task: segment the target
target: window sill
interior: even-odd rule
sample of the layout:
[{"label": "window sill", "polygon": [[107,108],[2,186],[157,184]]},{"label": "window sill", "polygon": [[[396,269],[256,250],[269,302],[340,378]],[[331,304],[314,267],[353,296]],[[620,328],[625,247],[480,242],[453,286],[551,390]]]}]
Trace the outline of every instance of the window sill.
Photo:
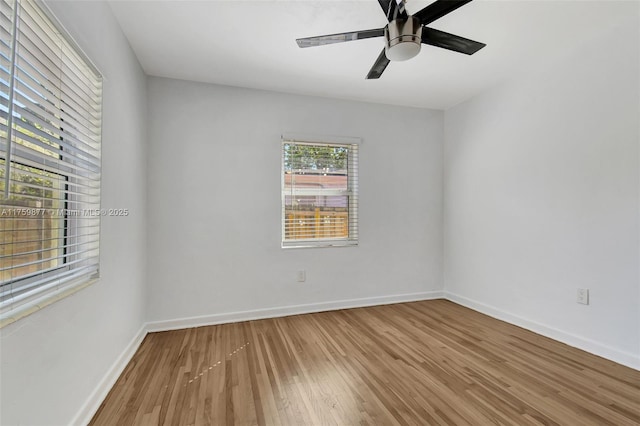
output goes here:
[{"label": "window sill", "polygon": [[359,242],[350,241],[346,242],[338,241],[333,242],[302,242],[294,244],[282,244],[281,247],[283,249],[320,248],[330,248],[353,247],[357,247]]},{"label": "window sill", "polygon": [[38,299],[26,303],[0,316],[0,329],[1,329],[48,306],[81,290],[93,284],[99,280],[99,278],[93,278],[86,281],[82,281],[76,284],[68,285],[63,288],[53,292],[51,292]]}]

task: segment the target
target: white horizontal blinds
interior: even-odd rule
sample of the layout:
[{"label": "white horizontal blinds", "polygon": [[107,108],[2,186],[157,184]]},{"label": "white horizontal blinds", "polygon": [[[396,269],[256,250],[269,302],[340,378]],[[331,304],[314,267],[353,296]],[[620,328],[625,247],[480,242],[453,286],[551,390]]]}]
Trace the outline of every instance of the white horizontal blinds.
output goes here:
[{"label": "white horizontal blinds", "polygon": [[283,181],[282,188],[283,246],[328,245],[357,245],[358,233],[357,195],[358,191],[358,144],[350,144],[310,143],[284,140],[282,147]]},{"label": "white horizontal blinds", "polygon": [[354,144],[350,146],[347,157],[347,171],[348,187],[350,192],[349,203],[349,238],[353,241],[358,241],[358,222],[359,224],[358,213],[359,210],[358,205],[358,145]]},{"label": "white horizontal blinds", "polygon": [[88,278],[97,274],[99,253],[100,197],[101,78],[44,10],[36,2],[28,0],[0,0],[0,22],[2,27],[0,49],[0,185],[0,307],[4,308],[81,278]]}]

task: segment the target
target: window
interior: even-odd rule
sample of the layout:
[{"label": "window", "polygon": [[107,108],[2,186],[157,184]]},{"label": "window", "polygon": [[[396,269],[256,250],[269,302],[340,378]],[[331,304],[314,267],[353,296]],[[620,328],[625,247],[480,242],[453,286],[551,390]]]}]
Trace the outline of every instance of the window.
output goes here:
[{"label": "window", "polygon": [[99,247],[100,199],[101,77],[48,11],[32,0],[0,0],[0,160],[0,318],[3,324],[15,320],[23,312],[50,303],[97,276]]},{"label": "window", "polygon": [[358,143],[332,143],[306,142],[282,138],[282,247],[350,246],[358,244]]}]

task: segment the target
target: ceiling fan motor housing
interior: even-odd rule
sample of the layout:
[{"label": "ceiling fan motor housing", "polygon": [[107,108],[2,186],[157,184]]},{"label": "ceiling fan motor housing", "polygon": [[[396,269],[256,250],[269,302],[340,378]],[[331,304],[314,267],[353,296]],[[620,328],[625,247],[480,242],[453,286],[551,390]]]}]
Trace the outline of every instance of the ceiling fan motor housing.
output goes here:
[{"label": "ceiling fan motor housing", "polygon": [[385,38],[386,42],[385,49],[385,54],[388,59],[392,61],[402,61],[407,60],[415,56],[419,53],[421,46],[422,26],[418,18],[410,16],[406,19],[397,19],[390,22],[385,28]]}]

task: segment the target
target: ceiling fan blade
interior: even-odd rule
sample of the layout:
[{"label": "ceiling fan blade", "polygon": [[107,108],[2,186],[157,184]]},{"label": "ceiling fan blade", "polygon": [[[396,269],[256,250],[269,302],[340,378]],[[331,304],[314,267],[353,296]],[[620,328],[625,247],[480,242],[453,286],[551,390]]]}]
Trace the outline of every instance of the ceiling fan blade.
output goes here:
[{"label": "ceiling fan blade", "polygon": [[406,19],[408,17],[403,0],[378,0],[379,3],[389,22],[390,22],[398,18],[402,18]]},{"label": "ceiling fan blade", "polygon": [[486,44],[478,42],[455,35],[431,28],[423,27],[422,30],[422,37],[421,39],[422,43],[470,55],[475,53],[482,48],[486,46]]},{"label": "ceiling fan blade", "polygon": [[299,47],[303,48],[344,42],[368,38],[381,37],[384,35],[384,28],[377,29],[373,29],[327,35],[297,39],[296,41]]},{"label": "ceiling fan blade", "polygon": [[378,79],[386,68],[390,61],[385,54],[385,49],[383,49],[372,67],[369,72],[366,79]]},{"label": "ceiling fan blade", "polygon": [[423,25],[427,25],[464,5],[473,0],[438,0],[413,15],[418,18]]}]

